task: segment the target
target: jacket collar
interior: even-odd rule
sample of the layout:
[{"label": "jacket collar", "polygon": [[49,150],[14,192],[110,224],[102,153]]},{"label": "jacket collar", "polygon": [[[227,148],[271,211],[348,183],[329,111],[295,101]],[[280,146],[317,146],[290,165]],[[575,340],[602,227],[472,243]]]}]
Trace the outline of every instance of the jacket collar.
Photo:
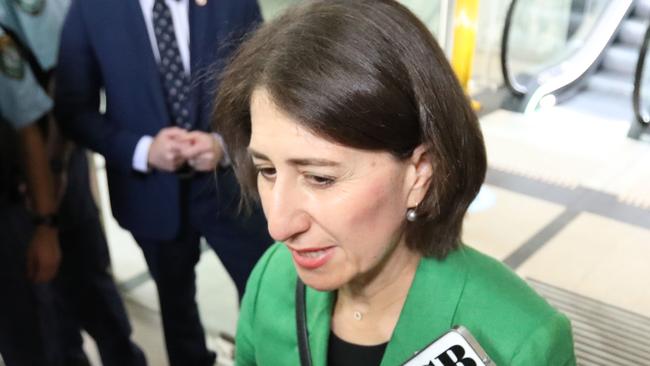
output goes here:
[{"label": "jacket collar", "polygon": [[[460,249],[451,253],[443,260],[428,258],[421,259],[395,329],[386,349],[381,366],[400,365],[452,327],[457,307],[463,292],[467,276],[467,268],[465,264],[465,251]],[[308,288],[306,297],[307,301],[308,325],[313,366],[326,366],[329,337],[331,326],[331,316],[335,297],[334,292],[321,292]]]},{"label": "jacket collar", "polygon": [[467,268],[465,264],[465,251],[461,249],[450,253],[443,261],[431,258],[425,258],[421,260],[401,314],[382,361],[382,366],[393,365],[400,365],[452,327],[457,307],[463,292],[467,276]]},{"label": "jacket collar", "polygon": [[190,35],[190,42],[189,46],[190,52],[190,57],[191,73],[195,74],[195,61],[199,59],[199,53],[202,49],[205,28],[205,16],[207,15],[206,11],[203,11],[204,6],[197,6],[195,0],[190,0],[188,6],[189,27]]}]

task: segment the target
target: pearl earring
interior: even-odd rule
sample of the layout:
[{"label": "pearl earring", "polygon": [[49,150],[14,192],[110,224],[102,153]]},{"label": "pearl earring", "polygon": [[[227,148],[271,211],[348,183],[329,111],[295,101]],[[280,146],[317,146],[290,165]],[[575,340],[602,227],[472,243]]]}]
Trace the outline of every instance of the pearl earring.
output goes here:
[{"label": "pearl earring", "polygon": [[409,208],[406,212],[406,217],[407,221],[411,222],[415,222],[417,219],[418,215],[415,209],[416,208]]}]

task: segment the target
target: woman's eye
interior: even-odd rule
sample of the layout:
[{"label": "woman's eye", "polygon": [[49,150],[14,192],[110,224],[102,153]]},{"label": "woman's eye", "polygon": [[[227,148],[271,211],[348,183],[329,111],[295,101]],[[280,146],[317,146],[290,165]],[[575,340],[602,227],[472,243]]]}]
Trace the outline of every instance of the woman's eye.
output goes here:
[{"label": "woman's eye", "polygon": [[332,185],[335,181],[335,179],[331,177],[326,176],[316,175],[307,174],[305,177],[308,182],[312,184],[320,187],[324,187]]},{"label": "woman's eye", "polygon": [[273,179],[275,176],[276,172],[275,168],[269,167],[258,167],[254,168],[256,169],[258,175],[261,176],[266,179]]}]

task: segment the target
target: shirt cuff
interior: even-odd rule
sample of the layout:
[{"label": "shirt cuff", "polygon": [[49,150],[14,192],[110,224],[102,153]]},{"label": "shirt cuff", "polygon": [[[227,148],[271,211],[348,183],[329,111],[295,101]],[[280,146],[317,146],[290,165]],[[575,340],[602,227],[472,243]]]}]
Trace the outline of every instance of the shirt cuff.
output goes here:
[{"label": "shirt cuff", "polygon": [[227,150],[226,145],[221,135],[217,133],[212,133],[212,135],[220,144],[222,148],[223,152],[223,156],[219,163],[218,163],[220,167],[229,167],[231,164],[231,160]]},{"label": "shirt cuff", "polygon": [[142,136],[138,142],[134,151],[132,162],[133,169],[140,172],[145,173],[149,172],[148,159],[149,150],[154,138],[150,136]]}]

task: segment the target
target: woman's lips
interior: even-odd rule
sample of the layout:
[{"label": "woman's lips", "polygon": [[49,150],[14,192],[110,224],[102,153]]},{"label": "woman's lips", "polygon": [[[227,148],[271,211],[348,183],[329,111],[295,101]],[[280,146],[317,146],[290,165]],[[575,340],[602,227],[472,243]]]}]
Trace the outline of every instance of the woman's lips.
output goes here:
[{"label": "woman's lips", "polygon": [[303,268],[312,270],[320,267],[327,263],[334,253],[334,247],[326,247],[324,248],[305,249],[301,250],[291,249],[292,255],[295,263],[299,266]]}]

